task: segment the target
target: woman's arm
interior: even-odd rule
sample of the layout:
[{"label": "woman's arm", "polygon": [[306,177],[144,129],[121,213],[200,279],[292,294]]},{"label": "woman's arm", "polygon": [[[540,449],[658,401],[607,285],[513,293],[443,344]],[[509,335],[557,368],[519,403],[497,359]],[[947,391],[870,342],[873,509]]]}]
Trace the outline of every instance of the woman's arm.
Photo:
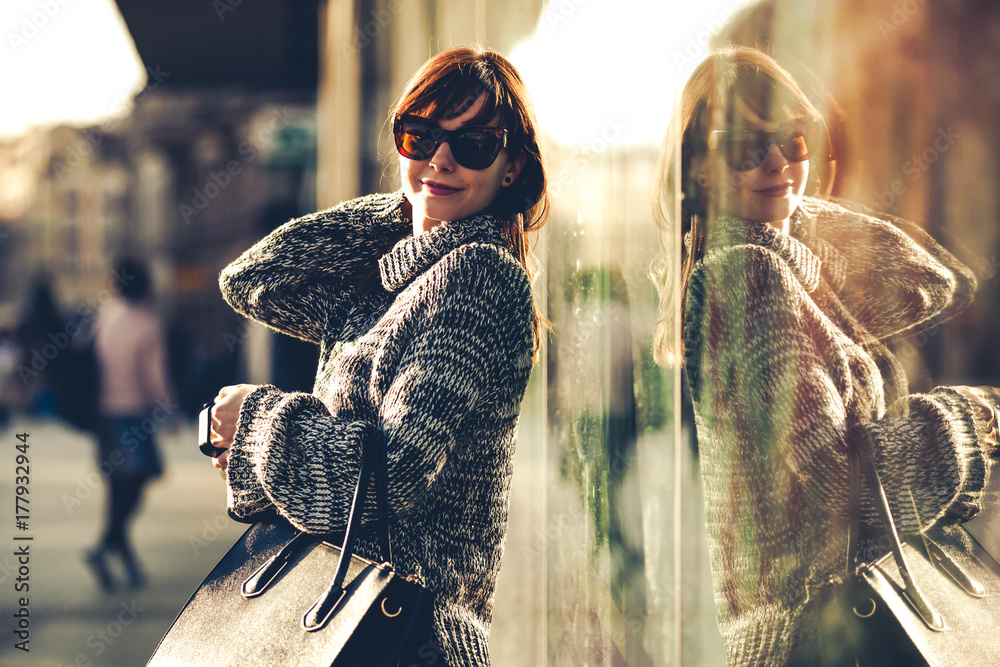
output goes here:
[{"label": "woman's arm", "polygon": [[[292,336],[318,343],[327,321],[341,321],[350,305],[356,279],[376,267],[377,258],[406,227],[400,218],[378,208],[379,217],[362,215],[367,209],[355,202],[290,221],[269,234],[225,268],[220,277],[220,287],[225,300],[238,312]],[[364,199],[388,206],[396,195],[380,195]]]},{"label": "woman's arm", "polygon": [[[392,512],[401,513],[414,505],[433,483],[452,450],[474,426],[467,420],[487,402],[508,414],[493,414],[492,418],[515,420],[531,366],[532,344],[530,287],[522,269],[495,249],[466,247],[445,257],[427,273],[425,285],[434,292],[421,302],[407,326],[412,329],[399,349],[377,329],[356,343],[378,347],[371,377],[347,381],[374,394],[376,414],[368,414],[361,396],[350,412],[332,413],[319,397],[303,394],[285,394],[270,386],[257,388],[244,399],[228,463],[231,509],[237,517],[246,518],[272,507],[300,529],[310,532],[329,532],[344,528],[351,496],[356,485],[362,444],[379,427],[386,433],[389,462],[389,501]],[[497,393],[506,393],[508,399],[497,402]]]},{"label": "woman's arm", "polygon": [[837,201],[838,204],[811,202],[810,206],[819,209],[818,234],[833,245],[844,260],[846,280],[840,296],[857,319],[873,335],[880,339],[935,327],[964,309],[972,302],[978,283],[972,271],[919,227],[911,222],[890,215],[880,215],[853,202]]},{"label": "woman's arm", "polygon": [[[995,411],[980,391],[970,387],[937,387],[927,394],[913,394],[902,397],[891,406],[885,418],[865,426],[872,437],[874,454],[897,526],[903,532],[916,532],[939,522],[954,523],[969,520],[982,510],[983,491],[987,483],[992,460],[998,457]],[[877,515],[871,514],[865,518],[874,523]]]}]

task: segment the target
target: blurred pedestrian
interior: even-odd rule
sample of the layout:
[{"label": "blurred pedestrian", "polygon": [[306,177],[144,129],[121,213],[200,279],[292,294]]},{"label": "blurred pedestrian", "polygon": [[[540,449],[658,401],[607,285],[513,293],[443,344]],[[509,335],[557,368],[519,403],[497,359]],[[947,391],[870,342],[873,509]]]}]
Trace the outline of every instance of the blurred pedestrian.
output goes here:
[{"label": "blurred pedestrian", "polygon": [[148,271],[140,261],[129,258],[117,262],[112,279],[112,289],[119,292],[99,313],[95,322],[94,347],[100,373],[100,392],[99,467],[106,482],[107,506],[104,530],[99,544],[86,554],[86,560],[104,591],[112,590],[116,586],[109,567],[109,556],[117,557],[124,569],[129,588],[140,588],[146,579],[128,537],[129,523],[139,506],[144,488],[149,482],[162,474],[162,463],[156,440],[156,431],[171,415],[167,380],[165,346],[160,322],[150,307],[151,285]]},{"label": "blurred pedestrian", "polygon": [[20,356],[20,351],[13,334],[8,331],[0,330],[0,428],[5,427],[9,420],[10,412],[14,406],[16,401],[17,374],[16,370]]},{"label": "blurred pedestrian", "polygon": [[64,328],[65,322],[60,313],[53,290],[50,277],[40,273],[34,279],[16,330],[16,342],[20,349],[20,361],[17,368],[22,387],[22,404],[29,413],[47,416],[56,413],[49,378],[51,361],[58,357],[58,348],[52,339]]}]

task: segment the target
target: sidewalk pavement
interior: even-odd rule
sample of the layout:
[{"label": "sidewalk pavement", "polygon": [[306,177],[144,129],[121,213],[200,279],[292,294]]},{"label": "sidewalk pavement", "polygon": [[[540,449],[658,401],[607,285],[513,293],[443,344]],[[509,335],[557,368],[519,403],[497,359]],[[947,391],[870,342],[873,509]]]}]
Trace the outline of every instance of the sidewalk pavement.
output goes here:
[{"label": "sidewalk pavement", "polygon": [[[0,434],[0,506],[8,508],[0,514],[0,642],[0,667],[134,667],[144,665],[188,597],[246,527],[229,519],[225,512],[225,489],[219,474],[196,448],[193,424],[166,425],[157,433],[165,463],[165,475],[147,487],[144,501],[132,526],[133,544],[149,578],[143,590],[119,589],[109,594],[102,593],[83,561],[83,551],[96,543],[102,524],[105,499],[103,483],[96,468],[93,440],[58,423],[15,416]],[[15,519],[17,433],[28,433],[30,472],[28,531],[17,529]],[[30,623],[27,653],[15,647],[21,640],[16,634],[21,597],[26,597]],[[29,591],[17,591],[19,562],[15,551],[29,548]],[[13,539],[31,536],[31,541]]]}]

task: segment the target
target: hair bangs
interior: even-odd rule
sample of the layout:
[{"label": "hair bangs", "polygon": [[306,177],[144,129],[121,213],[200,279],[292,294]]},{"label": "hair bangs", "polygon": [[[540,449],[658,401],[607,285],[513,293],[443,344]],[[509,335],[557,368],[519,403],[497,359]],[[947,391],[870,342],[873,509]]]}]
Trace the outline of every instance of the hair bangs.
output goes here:
[{"label": "hair bangs", "polygon": [[473,67],[459,67],[432,79],[414,89],[402,102],[396,113],[418,115],[433,121],[458,117],[470,108],[482,97],[483,103],[477,113],[467,121],[466,125],[492,125],[497,118],[501,127],[512,129],[513,114],[510,102],[488,68],[479,66],[477,62]]}]

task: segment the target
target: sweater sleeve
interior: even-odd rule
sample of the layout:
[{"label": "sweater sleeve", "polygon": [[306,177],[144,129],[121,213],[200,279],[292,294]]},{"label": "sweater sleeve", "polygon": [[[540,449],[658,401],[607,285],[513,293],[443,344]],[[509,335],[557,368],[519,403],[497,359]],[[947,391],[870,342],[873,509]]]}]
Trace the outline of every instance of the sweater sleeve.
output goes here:
[{"label": "sweater sleeve", "polygon": [[[981,511],[984,490],[987,485],[991,461],[999,455],[990,432],[991,426],[976,405],[977,401],[967,387],[939,387],[928,393],[904,396],[891,405],[885,418],[865,425],[872,438],[874,455],[897,527],[903,533],[917,532],[937,523],[953,523],[969,520]],[[874,523],[878,520],[873,512],[865,520]]]},{"label": "sweater sleeve", "polygon": [[394,224],[385,218],[375,221],[362,215],[353,215],[335,208],[293,220],[281,226],[249,249],[224,269],[220,277],[220,288],[225,299],[236,311],[291,336],[318,343],[329,319],[333,327],[345,317],[353,296],[354,279],[375,270],[377,258],[403,228],[398,221]]},{"label": "sweater sleeve", "polygon": [[[523,392],[532,356],[530,289],[524,271],[492,250],[462,248],[445,257],[428,271],[409,324],[413,331],[398,350],[389,345],[374,363],[371,392],[376,397],[373,416],[335,416],[318,396],[286,393],[265,385],[245,397],[229,459],[230,511],[241,520],[272,508],[305,532],[323,533],[344,529],[359,469],[362,443],[377,428],[384,430],[387,445],[390,512],[397,515],[412,507],[432,485],[454,447],[462,445],[464,433],[476,428],[473,414],[499,391]],[[380,335],[375,330],[358,340],[358,345],[378,343],[365,337]]]},{"label": "sweater sleeve", "polygon": [[848,213],[841,211],[823,218],[820,234],[835,246],[846,261],[846,284],[840,295],[857,320],[873,335],[881,339],[934,326],[962,311],[972,302],[978,283],[972,271],[913,222],[886,215],[879,215],[856,204],[840,201],[840,205],[849,206]]}]

